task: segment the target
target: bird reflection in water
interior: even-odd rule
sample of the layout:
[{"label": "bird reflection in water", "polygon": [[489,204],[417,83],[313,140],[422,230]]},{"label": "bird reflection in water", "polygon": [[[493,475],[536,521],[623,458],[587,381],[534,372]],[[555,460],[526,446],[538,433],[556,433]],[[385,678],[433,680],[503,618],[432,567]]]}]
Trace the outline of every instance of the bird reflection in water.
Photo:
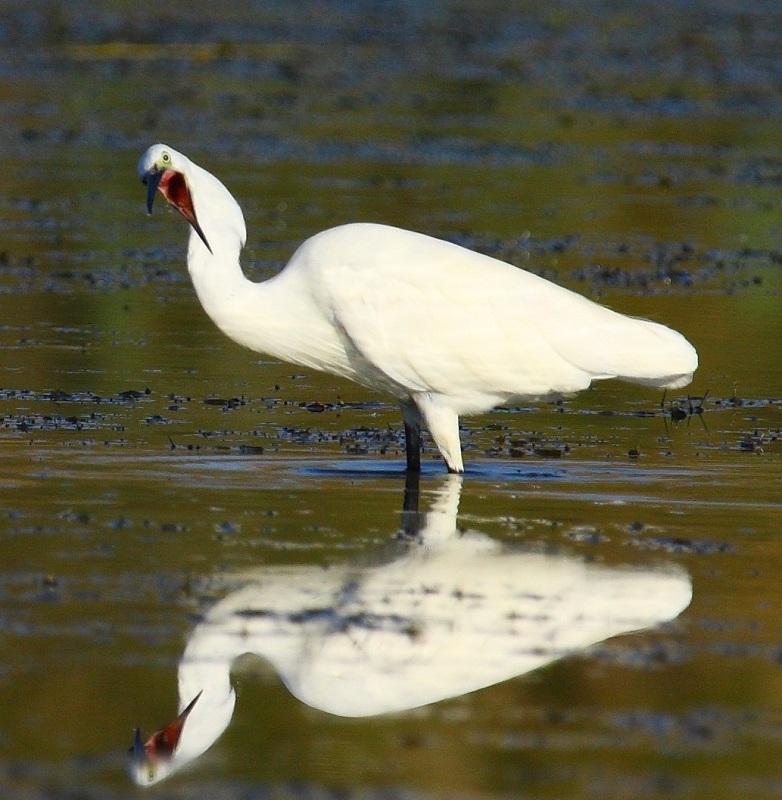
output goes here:
[{"label": "bird reflection in water", "polygon": [[145,741],[138,731],[129,761],[131,777],[139,785],[153,785],[204,753],[228,727],[236,701],[229,674],[236,658],[248,653],[260,655],[271,663],[293,695],[304,703],[334,715],[357,717],[404,711],[471,692],[523,674],[613,636],[642,629],[676,618],[690,603],[692,591],[689,576],[681,570],[626,569],[588,563],[573,556],[511,551],[480,532],[456,530],[462,477],[450,474],[437,490],[429,512],[417,514],[418,478],[408,478],[400,546],[393,559],[378,566],[338,565],[326,570],[315,566],[264,567],[239,579],[242,585],[215,605],[191,633],[178,668],[179,717]]}]

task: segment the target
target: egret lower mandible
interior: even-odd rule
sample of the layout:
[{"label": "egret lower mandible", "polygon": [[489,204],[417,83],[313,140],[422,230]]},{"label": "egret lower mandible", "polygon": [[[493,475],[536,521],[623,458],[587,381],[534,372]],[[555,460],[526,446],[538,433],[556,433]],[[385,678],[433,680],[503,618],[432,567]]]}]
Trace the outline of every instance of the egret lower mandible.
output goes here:
[{"label": "egret lower mandible", "polygon": [[326,230],[304,241],[279,275],[258,284],[245,278],[238,259],[247,235],[241,207],[218,179],[166,144],[150,146],[139,162],[138,172],[146,186],[149,212],[157,190],[191,225],[187,266],[202,307],[220,329],[237,343],[291,363],[343,377],[394,396],[400,402],[405,426],[407,470],[420,471],[420,428],[425,425],[451,472],[463,472],[458,416],[480,413],[505,403],[566,395],[588,387],[593,380],[616,378],[652,387],[675,389],[689,384],[698,362],[696,350],[681,334],[660,324],[622,315],[522,269],[426,235],[379,224],[354,223]]}]

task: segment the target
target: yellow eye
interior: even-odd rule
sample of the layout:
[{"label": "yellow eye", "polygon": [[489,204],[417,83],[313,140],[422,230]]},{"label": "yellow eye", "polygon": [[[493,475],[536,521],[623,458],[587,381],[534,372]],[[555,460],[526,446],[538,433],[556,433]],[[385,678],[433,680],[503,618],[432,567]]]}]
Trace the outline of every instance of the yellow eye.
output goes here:
[{"label": "yellow eye", "polygon": [[165,164],[170,162],[170,155],[166,152],[165,151],[162,155],[162,160]]}]

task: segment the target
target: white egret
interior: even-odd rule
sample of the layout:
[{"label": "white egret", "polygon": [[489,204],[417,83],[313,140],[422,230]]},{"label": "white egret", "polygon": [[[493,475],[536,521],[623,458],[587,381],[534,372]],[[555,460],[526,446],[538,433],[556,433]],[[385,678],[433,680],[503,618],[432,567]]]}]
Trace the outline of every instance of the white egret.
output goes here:
[{"label": "white egret", "polygon": [[178,667],[179,717],[146,740],[137,732],[127,765],[134,782],[145,787],[159,782],[206,752],[230,724],[236,700],[230,673],[237,659],[249,652],[269,661],[293,695],[313,708],[344,717],[363,717],[402,712],[481,689],[529,672],[609,638],[650,627],[677,617],[693,598],[690,575],[675,567],[635,569],[589,563],[573,556],[508,550],[478,530],[457,530],[457,514],[463,477],[449,474],[436,491],[430,512],[422,515],[416,534],[389,560],[376,566],[342,563],[330,567],[267,565],[243,575],[221,575],[219,580],[239,584],[211,608],[191,633]]},{"label": "white egret", "polygon": [[150,146],[139,162],[138,173],[147,186],[149,212],[157,190],[192,226],[188,250],[188,269],[201,304],[218,327],[234,341],[287,362],[344,377],[394,396],[401,404],[405,428],[407,470],[420,471],[420,428],[427,427],[450,472],[463,472],[458,416],[484,412],[500,404],[572,394],[589,386],[593,380],[615,378],[662,389],[687,386],[697,366],[697,352],[682,335],[663,325],[622,315],[522,269],[426,235],[379,224],[354,223],[326,230],[304,241],[280,274],[262,283],[246,279],[238,260],[247,236],[240,205],[218,179],[166,144]]}]

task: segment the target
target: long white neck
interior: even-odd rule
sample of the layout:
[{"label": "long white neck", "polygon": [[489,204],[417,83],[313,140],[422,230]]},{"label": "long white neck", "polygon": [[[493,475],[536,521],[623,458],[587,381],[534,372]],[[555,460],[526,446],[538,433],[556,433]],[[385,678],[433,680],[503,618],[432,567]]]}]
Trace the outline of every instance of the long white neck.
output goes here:
[{"label": "long white neck", "polygon": [[233,662],[243,651],[241,639],[234,630],[227,630],[224,626],[204,624],[200,629],[197,636],[191,638],[180,663],[178,680],[179,702],[180,713],[200,692],[199,698],[184,725],[181,738],[174,757],[178,767],[198,757],[212,745],[230,723],[235,703],[235,694],[230,681],[230,670]]},{"label": "long white neck", "polygon": [[353,371],[348,363],[342,343],[313,298],[311,288],[307,282],[306,269],[291,269],[292,264],[270,280],[258,283],[248,280],[241,269],[240,256],[246,237],[245,222],[239,205],[219,180],[191,162],[187,175],[197,219],[209,244],[208,249],[195,230],[191,230],[188,248],[188,269],[198,297],[204,309],[216,325],[231,339],[255,351],[266,353],[282,360],[351,377]]},{"label": "long white neck", "polygon": [[[301,656],[301,641],[294,635],[280,635],[285,623],[285,615],[272,612],[252,614],[254,607],[273,608],[275,602],[286,608],[285,588],[290,580],[286,573],[276,582],[271,579],[268,593],[264,594],[266,587],[252,584],[230,594],[211,609],[205,618],[191,634],[179,664],[178,677],[179,711],[183,711],[196,696],[200,694],[183,727],[181,737],[167,775],[203,754],[219,738],[231,721],[236,699],[230,676],[233,663],[243,654],[254,653],[269,657],[281,672],[290,671]],[[311,577],[305,588],[311,588],[316,578]]]},{"label": "long white neck", "polygon": [[240,254],[246,240],[246,227],[241,208],[227,189],[218,179],[190,161],[187,177],[197,220],[209,244],[208,248],[197,232],[191,228],[188,246],[188,270],[198,297],[206,312],[220,328],[230,335],[229,331],[231,312],[249,291],[258,294],[258,285],[247,280],[242,271],[240,263]]}]

